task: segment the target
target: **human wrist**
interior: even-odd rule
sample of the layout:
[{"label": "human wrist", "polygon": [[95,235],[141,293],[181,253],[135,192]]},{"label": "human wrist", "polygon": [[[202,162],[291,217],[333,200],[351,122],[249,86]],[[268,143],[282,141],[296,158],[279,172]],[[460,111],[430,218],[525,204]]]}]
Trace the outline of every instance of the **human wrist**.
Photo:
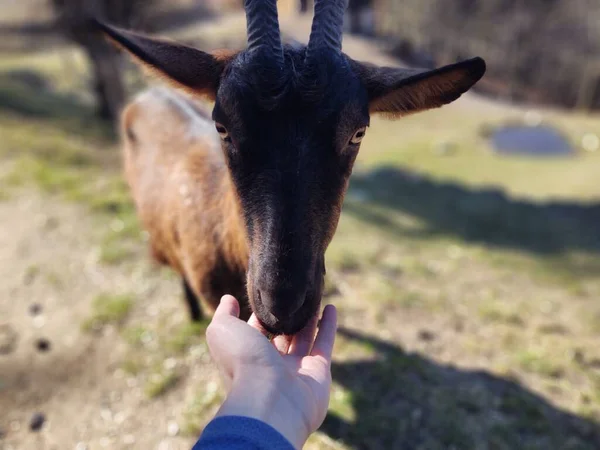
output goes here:
[{"label": "human wrist", "polygon": [[257,370],[238,377],[233,381],[229,394],[216,415],[216,417],[225,416],[242,416],[257,419],[270,426],[283,436],[297,449],[301,449],[311,432],[308,428],[298,407],[291,402],[284,392],[286,385],[285,381],[267,372],[263,373]]}]

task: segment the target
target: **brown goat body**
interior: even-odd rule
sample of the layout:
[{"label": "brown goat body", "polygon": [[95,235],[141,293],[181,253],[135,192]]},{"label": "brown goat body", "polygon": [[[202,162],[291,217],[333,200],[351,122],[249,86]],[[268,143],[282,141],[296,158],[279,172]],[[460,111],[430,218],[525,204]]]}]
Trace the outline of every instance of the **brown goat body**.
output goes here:
[{"label": "brown goat body", "polygon": [[124,171],[141,225],[148,235],[151,254],[156,261],[172,268],[181,275],[187,303],[193,320],[199,320],[202,316],[199,299],[210,312],[214,311],[223,294],[233,294],[242,304],[241,317],[247,319],[251,312],[246,295],[246,273],[248,262],[248,249],[241,209],[226,165],[219,138],[208,110],[202,103],[169,88],[157,87],[145,91],[127,105],[122,114],[121,125]]}]

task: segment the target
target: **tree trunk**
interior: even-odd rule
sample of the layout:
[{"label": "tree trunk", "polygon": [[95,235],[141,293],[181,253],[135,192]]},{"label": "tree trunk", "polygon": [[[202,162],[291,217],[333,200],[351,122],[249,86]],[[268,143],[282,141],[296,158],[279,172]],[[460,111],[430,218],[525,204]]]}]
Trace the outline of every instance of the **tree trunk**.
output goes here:
[{"label": "tree trunk", "polygon": [[134,20],[142,20],[146,11],[154,4],[156,0],[50,0],[57,15],[57,25],[66,36],[83,48],[89,60],[93,78],[92,88],[95,95],[98,108],[98,115],[102,118],[115,121],[118,117],[126,97],[126,92],[119,65],[121,58],[119,54],[112,45],[107,42],[100,32],[90,30],[88,18],[93,17],[109,21],[114,24],[127,27]]},{"label": "tree trunk", "polygon": [[102,118],[107,120],[116,121],[118,118],[126,97],[124,84],[122,79],[119,65],[120,61],[120,57],[118,53],[103,42],[92,42],[85,46],[86,51],[91,65],[93,76],[93,87],[96,97],[98,111],[98,115]]}]

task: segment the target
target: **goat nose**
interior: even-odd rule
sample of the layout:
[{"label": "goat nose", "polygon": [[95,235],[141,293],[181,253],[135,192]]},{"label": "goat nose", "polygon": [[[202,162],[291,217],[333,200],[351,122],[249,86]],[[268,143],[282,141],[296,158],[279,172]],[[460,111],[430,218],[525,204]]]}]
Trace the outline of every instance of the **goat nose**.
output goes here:
[{"label": "goat nose", "polygon": [[288,320],[301,308],[304,303],[306,295],[306,290],[301,292],[289,291],[272,291],[261,289],[257,292],[259,300],[277,320],[282,321]]}]

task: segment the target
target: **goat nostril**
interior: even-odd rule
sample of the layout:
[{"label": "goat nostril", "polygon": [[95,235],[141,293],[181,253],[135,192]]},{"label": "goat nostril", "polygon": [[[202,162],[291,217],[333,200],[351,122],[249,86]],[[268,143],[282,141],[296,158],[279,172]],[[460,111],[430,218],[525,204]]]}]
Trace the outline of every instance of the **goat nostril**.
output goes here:
[{"label": "goat nostril", "polygon": [[260,290],[258,288],[257,291],[257,297],[258,301],[262,301],[261,294]]}]

